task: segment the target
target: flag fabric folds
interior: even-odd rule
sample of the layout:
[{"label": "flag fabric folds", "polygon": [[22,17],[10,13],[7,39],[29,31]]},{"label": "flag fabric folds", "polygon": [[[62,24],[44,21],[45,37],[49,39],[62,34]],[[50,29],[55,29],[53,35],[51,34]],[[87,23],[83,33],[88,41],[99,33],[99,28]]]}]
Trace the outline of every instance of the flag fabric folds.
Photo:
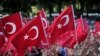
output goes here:
[{"label": "flag fabric folds", "polygon": [[[45,45],[43,44],[47,45],[46,40],[45,34],[44,33],[44,29],[42,23],[42,21],[39,14],[37,17],[36,17],[31,21],[23,28],[18,31],[17,33],[12,36],[11,37],[9,42],[13,43],[13,44],[18,50],[21,56],[23,53],[24,53],[27,48],[27,47],[32,46],[39,46],[37,45],[41,44]],[[44,41],[44,39],[45,39],[45,40]]]},{"label": "flag fabric folds", "polygon": [[5,37],[7,37],[7,38],[11,36],[17,32],[17,31],[23,27],[23,23],[21,13],[19,12],[14,14],[13,14],[9,16],[2,18],[2,22],[4,30]]},{"label": "flag fabric folds", "polygon": [[[56,17],[51,25],[49,25],[49,21],[47,19],[45,14],[44,9],[40,10],[36,17],[35,17],[31,20],[28,22],[27,20],[27,23],[22,21],[22,17],[20,12],[10,15],[1,19],[0,22],[0,48],[4,45],[5,41],[5,38],[6,40],[7,38],[5,47],[0,50],[0,51],[3,50],[5,51],[3,52],[10,50],[9,48],[13,49],[17,54],[17,51],[19,56],[24,56],[24,54],[28,47],[31,47],[36,46],[38,48],[46,47],[50,47],[50,44],[52,47],[52,45],[57,43],[58,44],[62,46],[63,47],[73,48],[77,43],[79,44],[86,39],[87,35],[88,35],[89,27],[87,21],[81,17],[79,19],[75,20],[74,17],[74,13],[73,8],[72,6],[68,6],[64,11],[62,11],[60,15]],[[100,27],[97,25],[100,25],[100,22],[95,22],[95,31],[97,35],[97,32],[100,37]]]},{"label": "flag fabric folds", "polygon": [[20,12],[19,12],[12,14],[1,19],[2,27],[4,29],[2,29],[5,40],[5,44],[4,42],[5,45],[0,49],[4,52],[5,52],[9,51],[15,47],[11,44],[13,43],[9,43],[14,47],[12,48],[11,49],[9,44],[8,46],[7,43],[9,39],[9,37],[10,37],[15,34],[17,33],[15,32],[18,32],[24,25],[23,20],[22,22],[22,17]]},{"label": "flag fabric folds", "polygon": [[3,45],[4,45],[5,41],[3,30],[2,21],[0,19],[0,50]]},{"label": "flag fabric folds", "polygon": [[97,38],[98,37],[100,36],[100,22],[95,22],[94,25],[94,30],[95,30],[94,34]]},{"label": "flag fabric folds", "polygon": [[50,30],[49,28],[50,38],[51,43],[50,41],[51,44],[55,42],[56,41],[58,36],[61,34],[65,33],[67,31],[74,30],[74,19],[73,10],[72,6],[68,6],[60,15],[56,18],[52,24]]},{"label": "flag fabric folds", "polygon": [[70,48],[73,48],[76,43],[78,42],[78,44],[79,44],[86,39],[86,38],[88,34],[89,28],[88,24],[86,20],[83,20],[82,16],[80,19],[76,20],[77,26],[76,27],[77,39],[77,41],[75,36],[74,36],[72,41],[70,43]]}]

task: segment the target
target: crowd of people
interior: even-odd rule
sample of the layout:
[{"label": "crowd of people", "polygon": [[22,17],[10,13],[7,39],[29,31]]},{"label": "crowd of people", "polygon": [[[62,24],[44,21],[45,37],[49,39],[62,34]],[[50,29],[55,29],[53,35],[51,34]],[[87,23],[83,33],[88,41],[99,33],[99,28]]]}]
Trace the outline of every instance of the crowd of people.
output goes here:
[{"label": "crowd of people", "polygon": [[[100,56],[100,37],[99,39],[100,36],[96,37],[98,36],[93,35],[93,33],[89,33],[86,39],[82,42],[80,44],[76,44],[73,49],[71,48],[63,47],[57,44],[53,45],[52,45],[48,48],[38,48],[34,46],[29,47],[26,51],[25,54],[25,56]],[[15,52],[12,50],[8,52],[7,51],[4,55],[3,53],[3,56],[13,56],[12,52],[13,53],[16,53],[16,54],[13,55],[18,55],[17,54],[17,52]]]},{"label": "crowd of people", "polygon": [[[91,33],[90,32],[88,36],[87,36],[86,40],[85,40],[79,44],[77,45],[72,49],[66,47],[62,47],[58,45],[52,45],[51,48],[47,49],[46,48],[40,49],[33,48],[32,52],[28,52],[27,51],[26,56],[30,55],[28,56],[100,56],[100,38],[95,36]],[[33,50],[34,50],[34,51],[33,52]]]},{"label": "crowd of people", "polygon": [[[89,33],[88,31],[88,35],[85,40],[80,43],[75,43],[77,44],[73,47],[75,48],[68,48],[67,45],[64,47],[58,44],[58,43],[51,45],[48,46],[48,48],[42,47],[43,48],[39,48],[35,46],[31,46],[26,49],[24,54],[26,55],[24,56],[100,56],[100,35],[98,36],[94,34],[94,33],[90,31]],[[1,56],[18,56],[18,51],[13,50],[9,50],[11,51],[8,51],[2,54],[1,52],[0,55]],[[78,32],[77,34],[79,34]]]}]

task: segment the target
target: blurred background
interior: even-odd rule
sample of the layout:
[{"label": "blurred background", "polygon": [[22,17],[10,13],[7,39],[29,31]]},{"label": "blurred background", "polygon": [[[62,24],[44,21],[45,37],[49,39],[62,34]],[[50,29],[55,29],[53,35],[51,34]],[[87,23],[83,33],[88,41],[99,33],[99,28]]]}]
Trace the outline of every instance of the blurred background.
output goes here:
[{"label": "blurred background", "polygon": [[23,16],[26,17],[32,16],[36,15],[38,11],[42,8],[44,8],[48,18],[48,20],[52,21],[54,16],[60,15],[59,14],[63,9],[69,5],[73,4],[75,15],[75,17],[79,17],[80,15],[84,15],[82,16],[89,19],[87,20],[94,20],[99,21],[100,19],[100,5],[99,0],[0,0],[0,17],[2,17],[2,15],[10,14],[20,11],[22,11]]}]

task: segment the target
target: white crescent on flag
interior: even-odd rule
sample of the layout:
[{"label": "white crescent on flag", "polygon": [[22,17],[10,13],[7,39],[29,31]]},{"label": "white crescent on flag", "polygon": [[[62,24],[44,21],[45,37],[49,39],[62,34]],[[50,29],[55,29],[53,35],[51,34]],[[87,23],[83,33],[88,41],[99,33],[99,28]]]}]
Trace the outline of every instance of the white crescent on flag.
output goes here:
[{"label": "white crescent on flag", "polygon": [[65,18],[66,18],[66,20],[64,24],[62,25],[65,26],[69,23],[69,17],[70,16],[66,15],[62,17],[61,20]]},{"label": "white crescent on flag", "polygon": [[38,27],[36,26],[32,26],[34,27],[31,27],[29,31],[34,30],[36,30],[36,34],[34,38],[29,38],[32,40],[33,40],[37,39],[39,34],[38,29]]},{"label": "white crescent on flag", "polygon": [[16,30],[16,25],[12,22],[8,22],[4,25],[6,26],[7,25],[11,25],[12,27],[12,31],[8,32],[8,34],[14,34]]},{"label": "white crescent on flag", "polygon": [[45,18],[41,16],[41,13],[40,16],[41,18],[45,24],[43,24],[45,29],[47,28],[47,22]]},{"label": "white crescent on flag", "polygon": [[45,22],[45,26],[43,23],[45,30],[47,27],[47,23],[46,19],[42,17],[43,22]]},{"label": "white crescent on flag", "polygon": [[35,30],[36,32],[36,34],[34,38],[29,38],[29,35],[26,34],[24,37],[24,40],[28,39],[33,40],[37,39],[39,34],[38,29],[38,27],[37,26],[33,26],[33,28],[32,26],[28,32],[32,30]]},{"label": "white crescent on flag", "polygon": [[44,43],[42,40],[41,43],[43,45],[48,45],[48,43]]}]

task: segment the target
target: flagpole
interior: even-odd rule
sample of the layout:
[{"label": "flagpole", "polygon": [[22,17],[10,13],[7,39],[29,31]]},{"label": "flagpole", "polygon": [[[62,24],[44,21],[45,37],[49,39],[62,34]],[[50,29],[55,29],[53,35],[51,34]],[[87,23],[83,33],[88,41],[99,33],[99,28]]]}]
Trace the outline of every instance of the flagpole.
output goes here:
[{"label": "flagpole", "polygon": [[[20,16],[22,25],[23,28],[25,25],[23,21],[22,12],[21,11],[19,12]],[[25,18],[25,20],[26,20],[26,19]]]},{"label": "flagpole", "polygon": [[[73,18],[74,20],[74,24],[75,32],[75,36],[77,44],[78,44],[77,32],[76,25],[75,19]],[[72,5],[73,17],[74,17],[74,12],[73,5]]]},{"label": "flagpole", "polygon": [[82,21],[82,28],[83,26],[82,30],[84,31],[84,25],[82,16],[82,14],[80,18]]},{"label": "flagpole", "polygon": [[[78,43],[77,31],[76,26],[75,18],[72,19],[74,19],[74,23],[75,33],[76,42],[76,46],[74,47],[75,49],[75,56],[78,56],[78,50],[77,50],[79,46]],[[74,16],[74,12],[73,5],[71,5],[72,6],[73,18]]]}]

